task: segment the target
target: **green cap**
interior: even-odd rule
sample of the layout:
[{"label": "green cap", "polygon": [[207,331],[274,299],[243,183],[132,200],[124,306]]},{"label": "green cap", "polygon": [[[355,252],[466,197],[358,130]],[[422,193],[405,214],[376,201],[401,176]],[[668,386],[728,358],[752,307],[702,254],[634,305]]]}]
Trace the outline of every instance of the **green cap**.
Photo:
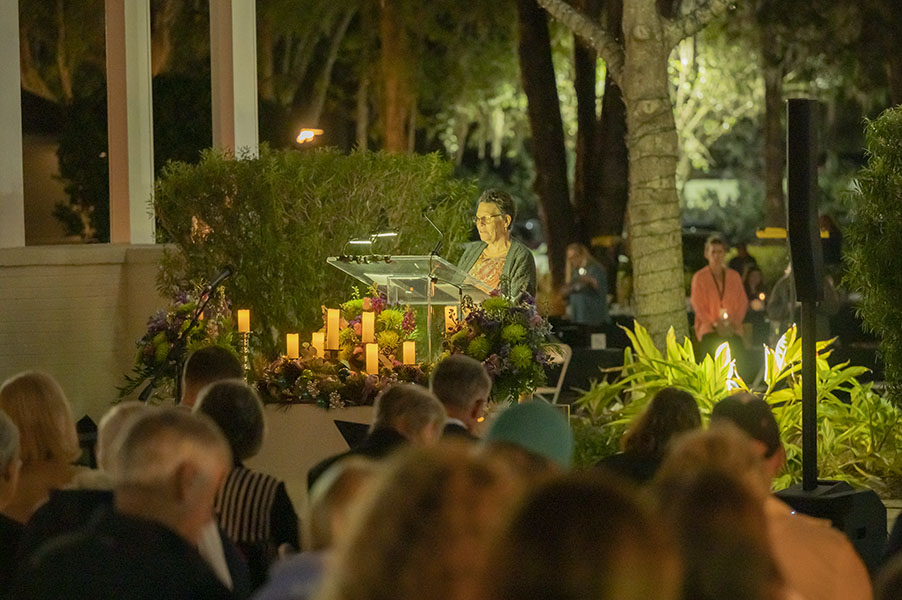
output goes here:
[{"label": "green cap", "polygon": [[561,412],[544,401],[533,401],[514,405],[502,412],[493,422],[485,438],[486,442],[505,442],[521,447],[535,454],[548,459],[566,468],[571,467],[573,462],[574,438],[568,422]]}]

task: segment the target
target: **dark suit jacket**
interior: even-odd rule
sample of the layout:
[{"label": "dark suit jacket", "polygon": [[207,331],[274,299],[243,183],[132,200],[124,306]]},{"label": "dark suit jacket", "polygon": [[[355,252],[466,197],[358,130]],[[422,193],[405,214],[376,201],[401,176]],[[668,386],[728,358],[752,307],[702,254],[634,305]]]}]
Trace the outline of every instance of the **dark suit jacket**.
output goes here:
[{"label": "dark suit jacket", "polygon": [[368,434],[360,445],[343,453],[326,458],[315,465],[308,473],[308,491],[312,488],[316,480],[333,465],[349,456],[363,456],[378,459],[386,456],[407,441],[399,432],[390,428],[380,428]]},{"label": "dark suit jacket", "polygon": [[466,428],[458,423],[450,422],[445,424],[443,431],[443,437],[449,437],[461,439],[465,439],[473,441],[477,441],[479,438],[474,435]]}]

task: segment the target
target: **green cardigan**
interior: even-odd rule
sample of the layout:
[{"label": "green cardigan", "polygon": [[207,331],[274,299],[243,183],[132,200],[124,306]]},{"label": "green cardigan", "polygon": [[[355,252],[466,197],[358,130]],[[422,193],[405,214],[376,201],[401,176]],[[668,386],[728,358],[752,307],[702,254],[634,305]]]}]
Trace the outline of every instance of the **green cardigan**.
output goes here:
[{"label": "green cardigan", "polygon": [[[499,289],[503,295],[517,299],[525,292],[535,297],[536,291],[536,270],[534,258],[529,248],[521,242],[512,238],[510,247],[503,267]],[[469,272],[487,246],[486,242],[476,241],[466,245],[457,266],[465,272]]]}]

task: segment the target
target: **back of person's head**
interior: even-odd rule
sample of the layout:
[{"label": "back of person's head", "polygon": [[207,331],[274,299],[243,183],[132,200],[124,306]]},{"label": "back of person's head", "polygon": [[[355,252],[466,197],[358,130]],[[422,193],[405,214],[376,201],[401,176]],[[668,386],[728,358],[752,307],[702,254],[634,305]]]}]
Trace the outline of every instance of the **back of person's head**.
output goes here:
[{"label": "back of person's head", "polygon": [[381,392],[374,402],[374,419],[370,430],[374,431],[381,428],[388,428],[396,430],[409,440],[416,441],[426,432],[434,430],[436,437],[445,417],[445,409],[436,397],[425,388],[416,384],[400,383],[392,385]]},{"label": "back of person's head", "polygon": [[712,469],[731,474],[740,479],[756,494],[760,502],[770,491],[770,480],[760,455],[756,452],[751,440],[743,431],[728,423],[724,423],[705,430],[689,432],[675,440],[655,477],[655,481],[673,481]]},{"label": "back of person's head", "polygon": [[874,585],[874,600],[898,600],[902,599],[902,554],[896,554],[883,565],[877,574]]},{"label": "back of person's head", "polygon": [[308,528],[306,537],[308,550],[319,551],[331,548],[346,532],[349,513],[354,502],[359,499],[379,468],[376,462],[361,456],[350,456],[332,466],[315,482],[310,491],[307,522]]},{"label": "back of person's head", "polygon": [[595,473],[575,472],[547,480],[529,492],[496,542],[489,560],[491,567],[485,584],[490,598],[545,600],[662,600],[679,598],[680,572],[678,555],[665,527],[657,521],[650,508],[639,499],[631,488]]},{"label": "back of person's head", "polygon": [[7,380],[0,387],[0,407],[18,427],[21,458],[24,464],[46,461],[66,463],[73,461],[81,454],[76,427],[69,403],[62,389],[54,378],[45,373],[32,371],[18,374]]},{"label": "back of person's head", "polygon": [[624,451],[651,458],[659,459],[663,457],[670,442],[675,435],[701,427],[701,418],[697,402],[690,393],[670,386],[660,390],[651,400],[643,413],[639,416],[621,442]]},{"label": "back of person's head", "polygon": [[746,433],[750,437],[763,445],[764,458],[768,458],[774,455],[782,446],[779,428],[770,406],[767,402],[755,395],[748,392],[737,392],[718,402],[712,409],[711,418],[712,425],[719,422],[728,421]]},{"label": "back of person's head", "polygon": [[112,475],[116,468],[117,456],[115,446],[118,437],[126,427],[130,421],[144,412],[154,409],[141,401],[126,401],[115,405],[104,414],[99,423],[98,428],[96,449],[98,469]]},{"label": "back of person's head", "polygon": [[442,402],[450,416],[457,418],[468,415],[473,412],[478,403],[486,404],[492,386],[492,382],[484,366],[481,362],[462,354],[454,354],[440,361],[435,367],[430,378],[430,391]]},{"label": "back of person's head", "polygon": [[189,407],[193,406],[200,391],[208,385],[217,381],[228,379],[241,379],[244,375],[242,366],[236,354],[230,349],[220,346],[208,346],[197,350],[190,354],[185,364],[183,372],[183,385],[181,403]]},{"label": "back of person's head", "polygon": [[519,495],[520,485],[507,469],[489,458],[476,456],[465,442],[448,442],[430,449],[409,448],[390,458],[367,491],[367,496],[357,507],[346,536],[340,541],[335,560],[324,581],[321,598],[325,600],[375,600],[379,599],[416,600],[426,597],[436,600],[450,600],[472,598],[481,578],[481,570],[487,566],[488,546],[501,517]]},{"label": "back of person's head", "polygon": [[213,479],[231,467],[231,453],[227,442],[215,423],[206,416],[193,414],[173,408],[159,408],[139,415],[129,423],[114,445],[118,458],[118,467],[114,475],[115,487],[167,489],[181,467],[189,464],[200,480]]},{"label": "back of person's head", "polygon": [[19,436],[18,429],[11,419],[0,409],[0,510],[2,510],[15,493],[21,461],[19,459]]},{"label": "back of person's head", "polygon": [[751,488],[743,478],[717,468],[704,468],[689,474],[673,474],[665,479],[657,478],[652,489],[661,507],[660,513],[670,522],[676,535],[684,561],[684,597],[702,600],[726,598],[733,600],[776,600],[784,597],[783,581],[769,546],[764,509],[759,492]]},{"label": "back of person's head", "polygon": [[217,381],[200,391],[194,410],[210,417],[219,426],[229,443],[235,460],[246,460],[256,455],[262,446],[265,427],[263,406],[255,390],[240,379]]},{"label": "back of person's head", "polygon": [[567,419],[556,409],[546,402],[540,400],[516,404],[506,409],[493,421],[485,438],[486,444],[509,444],[550,461],[559,468],[569,468],[573,463],[574,438]]}]

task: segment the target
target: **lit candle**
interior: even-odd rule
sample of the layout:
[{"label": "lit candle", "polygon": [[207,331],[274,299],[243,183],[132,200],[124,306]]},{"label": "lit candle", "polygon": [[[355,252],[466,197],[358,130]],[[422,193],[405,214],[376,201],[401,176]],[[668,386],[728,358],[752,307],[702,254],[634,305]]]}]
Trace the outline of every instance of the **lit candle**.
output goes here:
[{"label": "lit candle", "polygon": [[416,350],[415,341],[409,340],[403,342],[403,364],[408,365],[412,365],[416,364],[416,358],[415,360]]},{"label": "lit candle", "polygon": [[247,309],[240,309],[237,311],[238,325],[238,331],[241,333],[249,333],[250,329],[250,311]]},{"label": "lit candle", "polygon": [[338,350],[339,346],[339,309],[327,309],[327,316],[326,343],[326,349],[331,350]]},{"label": "lit candle", "polygon": [[287,354],[288,358],[299,358],[299,334],[295,333],[287,333]]},{"label": "lit candle", "polygon": [[365,345],[366,361],[366,372],[369,374],[378,374],[378,365],[379,361],[378,356],[378,344],[374,343],[369,343]]},{"label": "lit candle", "polygon": [[445,306],[445,330],[449,331],[454,329],[457,323],[457,318],[458,318],[456,306],[450,305],[452,306]]},{"label": "lit candle", "polygon": [[765,294],[764,292],[760,292],[758,298],[759,296],[759,300],[764,301],[765,299]]},{"label": "lit candle", "polygon": [[311,344],[316,351],[316,355],[320,357],[324,357],[325,347],[325,332],[319,331],[321,332],[314,332],[312,335],[312,340]]},{"label": "lit candle", "polygon": [[364,311],[362,314],[362,343],[371,343],[375,342],[374,330],[375,324],[375,314],[371,311]]}]

